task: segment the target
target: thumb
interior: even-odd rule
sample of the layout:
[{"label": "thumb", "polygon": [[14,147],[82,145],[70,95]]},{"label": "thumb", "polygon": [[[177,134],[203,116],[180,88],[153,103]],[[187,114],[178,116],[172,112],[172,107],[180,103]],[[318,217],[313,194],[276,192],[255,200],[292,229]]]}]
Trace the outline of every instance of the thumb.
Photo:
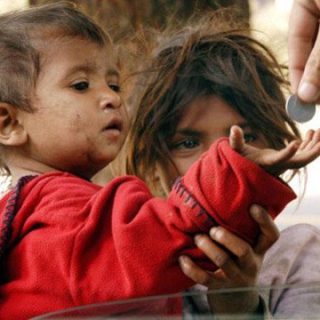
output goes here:
[{"label": "thumb", "polygon": [[230,130],[229,141],[231,148],[240,153],[241,153],[244,147],[245,143],[244,137],[242,129],[239,126],[233,125]]},{"label": "thumb", "polygon": [[311,103],[314,102],[320,102],[319,98],[320,96],[320,37],[320,33],[318,33],[314,46],[307,60],[300,84],[298,88],[298,93],[297,91],[299,97],[302,101]]}]

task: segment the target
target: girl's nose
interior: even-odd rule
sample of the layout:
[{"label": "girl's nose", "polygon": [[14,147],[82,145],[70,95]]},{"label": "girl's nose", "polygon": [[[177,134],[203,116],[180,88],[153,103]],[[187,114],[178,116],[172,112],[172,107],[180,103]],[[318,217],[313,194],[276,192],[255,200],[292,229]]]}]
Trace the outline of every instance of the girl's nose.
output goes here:
[{"label": "girl's nose", "polygon": [[112,109],[116,109],[120,107],[121,105],[121,98],[119,94],[110,88],[108,86],[104,91],[101,100],[100,104],[102,109],[107,109],[111,108]]}]

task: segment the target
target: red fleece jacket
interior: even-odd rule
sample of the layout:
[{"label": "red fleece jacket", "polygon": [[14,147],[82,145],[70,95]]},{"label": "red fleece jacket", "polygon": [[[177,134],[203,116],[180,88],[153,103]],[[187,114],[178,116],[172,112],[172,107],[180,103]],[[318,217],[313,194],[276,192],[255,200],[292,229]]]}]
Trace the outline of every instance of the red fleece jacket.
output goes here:
[{"label": "red fleece jacket", "polygon": [[53,173],[41,175],[28,181],[18,190],[11,192],[0,201],[1,223],[0,248],[1,259],[0,319],[24,319],[51,311],[81,305],[142,296],[177,292],[187,288],[193,284],[180,270],[177,259],[182,253],[190,255],[200,263],[205,261],[204,257],[193,245],[193,235],[200,232],[207,232],[212,225],[222,225],[253,244],[258,234],[258,226],[249,216],[248,209],[252,203],[263,205],[274,218],[295,196],[291,189],[279,179],[268,174],[254,163],[242,157],[230,148],[226,139],[221,139],[195,163],[184,177],[177,181],[167,200],[153,197],[144,183],[135,177],[129,176],[117,178],[103,188],[68,173]]}]

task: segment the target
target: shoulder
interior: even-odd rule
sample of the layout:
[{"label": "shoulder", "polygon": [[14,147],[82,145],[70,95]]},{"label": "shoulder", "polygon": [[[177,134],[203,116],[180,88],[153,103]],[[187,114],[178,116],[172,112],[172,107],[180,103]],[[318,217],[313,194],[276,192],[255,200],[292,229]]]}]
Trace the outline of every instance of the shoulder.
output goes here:
[{"label": "shoulder", "polygon": [[[313,225],[305,223],[299,223],[301,224],[296,224],[288,227],[282,230],[280,234],[280,240],[285,239],[289,237],[293,240],[298,238],[307,239],[316,237],[320,237],[320,229],[317,227]],[[294,235],[293,239],[291,237]]]},{"label": "shoulder", "polygon": [[313,225],[307,224],[296,224],[285,229],[280,232],[280,236],[278,240],[271,248],[266,255],[266,259],[270,258],[275,255],[281,252],[283,257],[287,252],[293,253],[294,252],[301,254],[301,251],[309,251],[310,248],[315,248],[320,254],[320,229]]},{"label": "shoulder", "polygon": [[68,173],[62,172],[54,172],[37,176],[32,179],[26,184],[22,190],[22,196],[27,196],[31,193],[35,195],[38,194],[42,196],[49,194],[55,195],[59,194],[63,194],[66,196],[73,193],[81,194],[81,192],[90,193],[98,191],[101,187],[94,184],[81,178]]},{"label": "shoulder", "polygon": [[320,268],[318,268],[318,261],[320,261],[320,230],[315,226],[307,224],[298,224],[289,227],[281,231],[279,239],[266,253],[260,275],[261,281],[268,285],[276,283],[285,283],[290,282],[289,278],[295,278],[299,281],[313,281],[316,279],[320,279]]},{"label": "shoulder", "polygon": [[320,270],[318,265],[320,260],[320,230],[314,226],[306,224],[297,224],[282,231],[278,240],[266,254],[259,278],[259,284],[262,288],[262,293],[265,297],[272,314],[281,316],[285,315],[287,320],[294,318],[301,319],[312,318],[320,313],[320,292],[319,288]]},{"label": "shoulder", "polygon": [[112,203],[122,204],[125,208],[128,206],[132,209],[133,204],[139,207],[143,203],[153,197],[144,183],[135,177],[127,176],[116,178],[111,181],[105,186],[100,186],[81,178],[68,173],[60,172],[56,173],[50,173],[35,177],[26,183],[19,193],[19,198],[20,208],[25,208],[28,212],[33,211],[36,206],[38,210],[49,212],[59,210],[63,212],[71,210],[75,212],[79,211],[84,212],[94,208],[101,210]]},{"label": "shoulder", "polygon": [[98,185],[82,178],[68,173],[56,173],[52,174],[48,174],[38,178],[34,178],[34,187],[31,182],[29,188],[32,190],[38,189],[41,194],[64,199],[74,199],[78,204],[82,198],[83,202],[86,199],[95,202],[100,202],[112,199],[116,200],[125,198],[129,201],[135,199],[144,199],[144,201],[152,196],[149,190],[144,182],[134,176],[124,176],[115,178],[103,186]]}]

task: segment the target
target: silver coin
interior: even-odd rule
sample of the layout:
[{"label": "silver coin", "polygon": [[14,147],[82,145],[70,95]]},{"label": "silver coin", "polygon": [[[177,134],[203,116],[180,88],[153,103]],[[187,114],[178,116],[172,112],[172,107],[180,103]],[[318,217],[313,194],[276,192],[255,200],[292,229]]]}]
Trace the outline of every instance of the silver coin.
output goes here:
[{"label": "silver coin", "polygon": [[314,117],[316,110],[316,106],[315,104],[307,103],[302,102],[296,95],[292,95],[288,97],[286,104],[286,109],[289,116],[292,120],[302,123],[310,120]]}]

